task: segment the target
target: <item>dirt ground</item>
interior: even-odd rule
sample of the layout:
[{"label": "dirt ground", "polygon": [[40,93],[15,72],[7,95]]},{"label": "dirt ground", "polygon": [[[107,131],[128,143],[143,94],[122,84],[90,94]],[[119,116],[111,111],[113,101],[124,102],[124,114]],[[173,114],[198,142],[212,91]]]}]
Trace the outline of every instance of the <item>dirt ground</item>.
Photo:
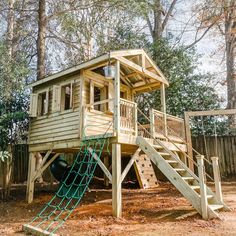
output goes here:
[{"label": "dirt ground", "polygon": [[[150,190],[130,189],[123,189],[122,193],[123,199],[123,219],[117,219],[111,216],[112,209],[111,206],[111,189],[92,189],[91,192],[87,192],[82,202],[64,225],[56,232],[60,235],[101,236],[107,235],[111,236],[115,235],[119,236],[134,235],[140,236],[169,235],[236,235],[236,181],[222,183],[225,202],[231,207],[232,211],[228,212],[221,212],[221,220],[217,219],[206,221],[202,220],[199,215],[171,184],[167,183],[161,183],[157,189]],[[9,202],[0,202],[0,235],[25,235],[22,231],[22,224],[29,222],[51,197],[53,192],[48,191],[45,187],[36,193],[34,202],[28,206],[25,201],[25,188],[23,192],[22,187],[12,192],[13,197]]]}]

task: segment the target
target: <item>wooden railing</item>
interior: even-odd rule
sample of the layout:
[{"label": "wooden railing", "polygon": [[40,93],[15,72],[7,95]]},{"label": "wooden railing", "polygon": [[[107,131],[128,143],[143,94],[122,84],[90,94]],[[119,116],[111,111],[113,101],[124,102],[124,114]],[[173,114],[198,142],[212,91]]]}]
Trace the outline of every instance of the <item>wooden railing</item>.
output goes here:
[{"label": "wooden railing", "polygon": [[120,129],[121,133],[123,133],[137,135],[137,104],[131,101],[126,100],[124,99],[120,99]]},{"label": "wooden railing", "polygon": [[181,139],[185,140],[185,129],[184,120],[175,116],[169,115],[170,114],[165,114],[162,112],[152,109],[150,113],[151,127],[151,131],[152,135],[154,135],[160,138],[167,136],[179,137]]}]

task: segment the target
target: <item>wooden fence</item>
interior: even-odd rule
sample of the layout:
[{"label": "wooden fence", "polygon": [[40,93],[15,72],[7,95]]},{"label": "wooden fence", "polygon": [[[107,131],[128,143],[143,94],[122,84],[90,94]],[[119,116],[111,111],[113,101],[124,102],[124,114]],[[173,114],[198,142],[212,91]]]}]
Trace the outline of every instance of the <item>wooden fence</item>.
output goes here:
[{"label": "wooden fence", "polygon": [[28,156],[29,158],[28,151],[28,145],[26,144],[18,144],[20,145],[15,145],[13,149],[13,167],[12,182],[15,183],[22,183],[26,181],[27,180],[28,166]]},{"label": "wooden fence", "polygon": [[[204,136],[192,137],[193,147],[200,153],[204,155],[205,157],[211,161],[210,158],[213,156],[219,156],[219,163],[221,175],[223,178],[236,177],[236,136],[227,136],[217,137],[217,144],[215,138],[216,137],[208,137],[204,140]],[[13,169],[13,176],[12,183],[22,183],[27,180],[28,164],[28,145],[23,144],[21,145],[16,145],[13,151],[13,162],[14,160]],[[45,181],[50,181],[50,174],[48,169],[43,176]],[[74,158],[72,154],[67,154],[66,157],[68,163],[72,163]],[[206,164],[206,170],[212,177],[212,166]],[[1,179],[1,172],[0,174],[0,181]]]},{"label": "wooden fence", "polygon": [[[211,157],[216,156],[220,157],[219,158],[219,164],[221,176],[224,178],[235,177],[236,175],[236,136],[219,136],[216,138],[212,136],[205,137],[205,140],[203,136],[199,136],[197,137],[193,137],[192,140],[193,148],[203,155],[209,160],[211,161]],[[206,165],[206,170],[212,177],[212,167],[208,165]]]}]

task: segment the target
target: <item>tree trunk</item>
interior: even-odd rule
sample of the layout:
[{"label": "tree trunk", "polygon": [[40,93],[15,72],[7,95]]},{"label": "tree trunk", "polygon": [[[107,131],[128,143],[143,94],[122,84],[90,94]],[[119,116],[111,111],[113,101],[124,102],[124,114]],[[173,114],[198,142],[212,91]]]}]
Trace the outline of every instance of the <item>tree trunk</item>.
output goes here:
[{"label": "tree trunk", "polygon": [[14,0],[9,0],[8,2],[9,12],[8,10],[7,25],[7,48],[9,60],[12,60],[13,52],[13,45],[14,29],[14,8],[13,10],[14,4]]},{"label": "tree trunk", "polygon": [[[235,21],[232,25],[232,21],[231,15],[225,22],[225,35],[226,55],[226,69],[227,95],[227,108],[230,109],[236,109],[236,83],[235,62],[235,37],[232,32]],[[229,118],[230,124],[232,128],[236,128],[236,116],[230,116]]]},{"label": "tree trunk", "polygon": [[37,48],[37,80],[39,80],[45,77],[45,59],[46,47],[45,43],[46,37],[46,0],[39,0],[38,17],[38,29]]},{"label": "tree trunk", "polygon": [[162,6],[160,0],[155,0],[154,13],[154,26],[152,35],[153,39],[153,43],[154,42],[160,39],[162,36],[163,29],[162,28]]}]

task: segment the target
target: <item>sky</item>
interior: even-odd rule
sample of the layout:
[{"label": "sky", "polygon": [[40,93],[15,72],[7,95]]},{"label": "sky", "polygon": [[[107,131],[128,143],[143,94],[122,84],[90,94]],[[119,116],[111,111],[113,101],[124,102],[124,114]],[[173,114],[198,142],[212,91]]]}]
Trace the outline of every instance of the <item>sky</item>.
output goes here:
[{"label": "sky", "polygon": [[[219,95],[224,99],[226,99],[226,85],[222,86],[220,82],[224,81],[226,76],[225,69],[224,51],[222,47],[224,48],[224,38],[220,34],[216,34],[213,30],[207,33],[196,45],[196,50],[199,55],[199,60],[200,64],[197,70],[202,73],[214,73],[216,80],[211,83]],[[187,31],[183,34],[181,39],[180,44],[188,45],[194,42],[195,37],[196,33],[196,27],[197,25],[195,21],[196,17],[194,15],[193,17],[192,8],[196,5],[196,1],[192,0],[179,0],[166,31],[170,31],[176,36],[181,35],[185,28],[187,22],[188,24]],[[199,37],[202,33],[200,30]],[[221,106],[225,106],[224,102]]]}]

